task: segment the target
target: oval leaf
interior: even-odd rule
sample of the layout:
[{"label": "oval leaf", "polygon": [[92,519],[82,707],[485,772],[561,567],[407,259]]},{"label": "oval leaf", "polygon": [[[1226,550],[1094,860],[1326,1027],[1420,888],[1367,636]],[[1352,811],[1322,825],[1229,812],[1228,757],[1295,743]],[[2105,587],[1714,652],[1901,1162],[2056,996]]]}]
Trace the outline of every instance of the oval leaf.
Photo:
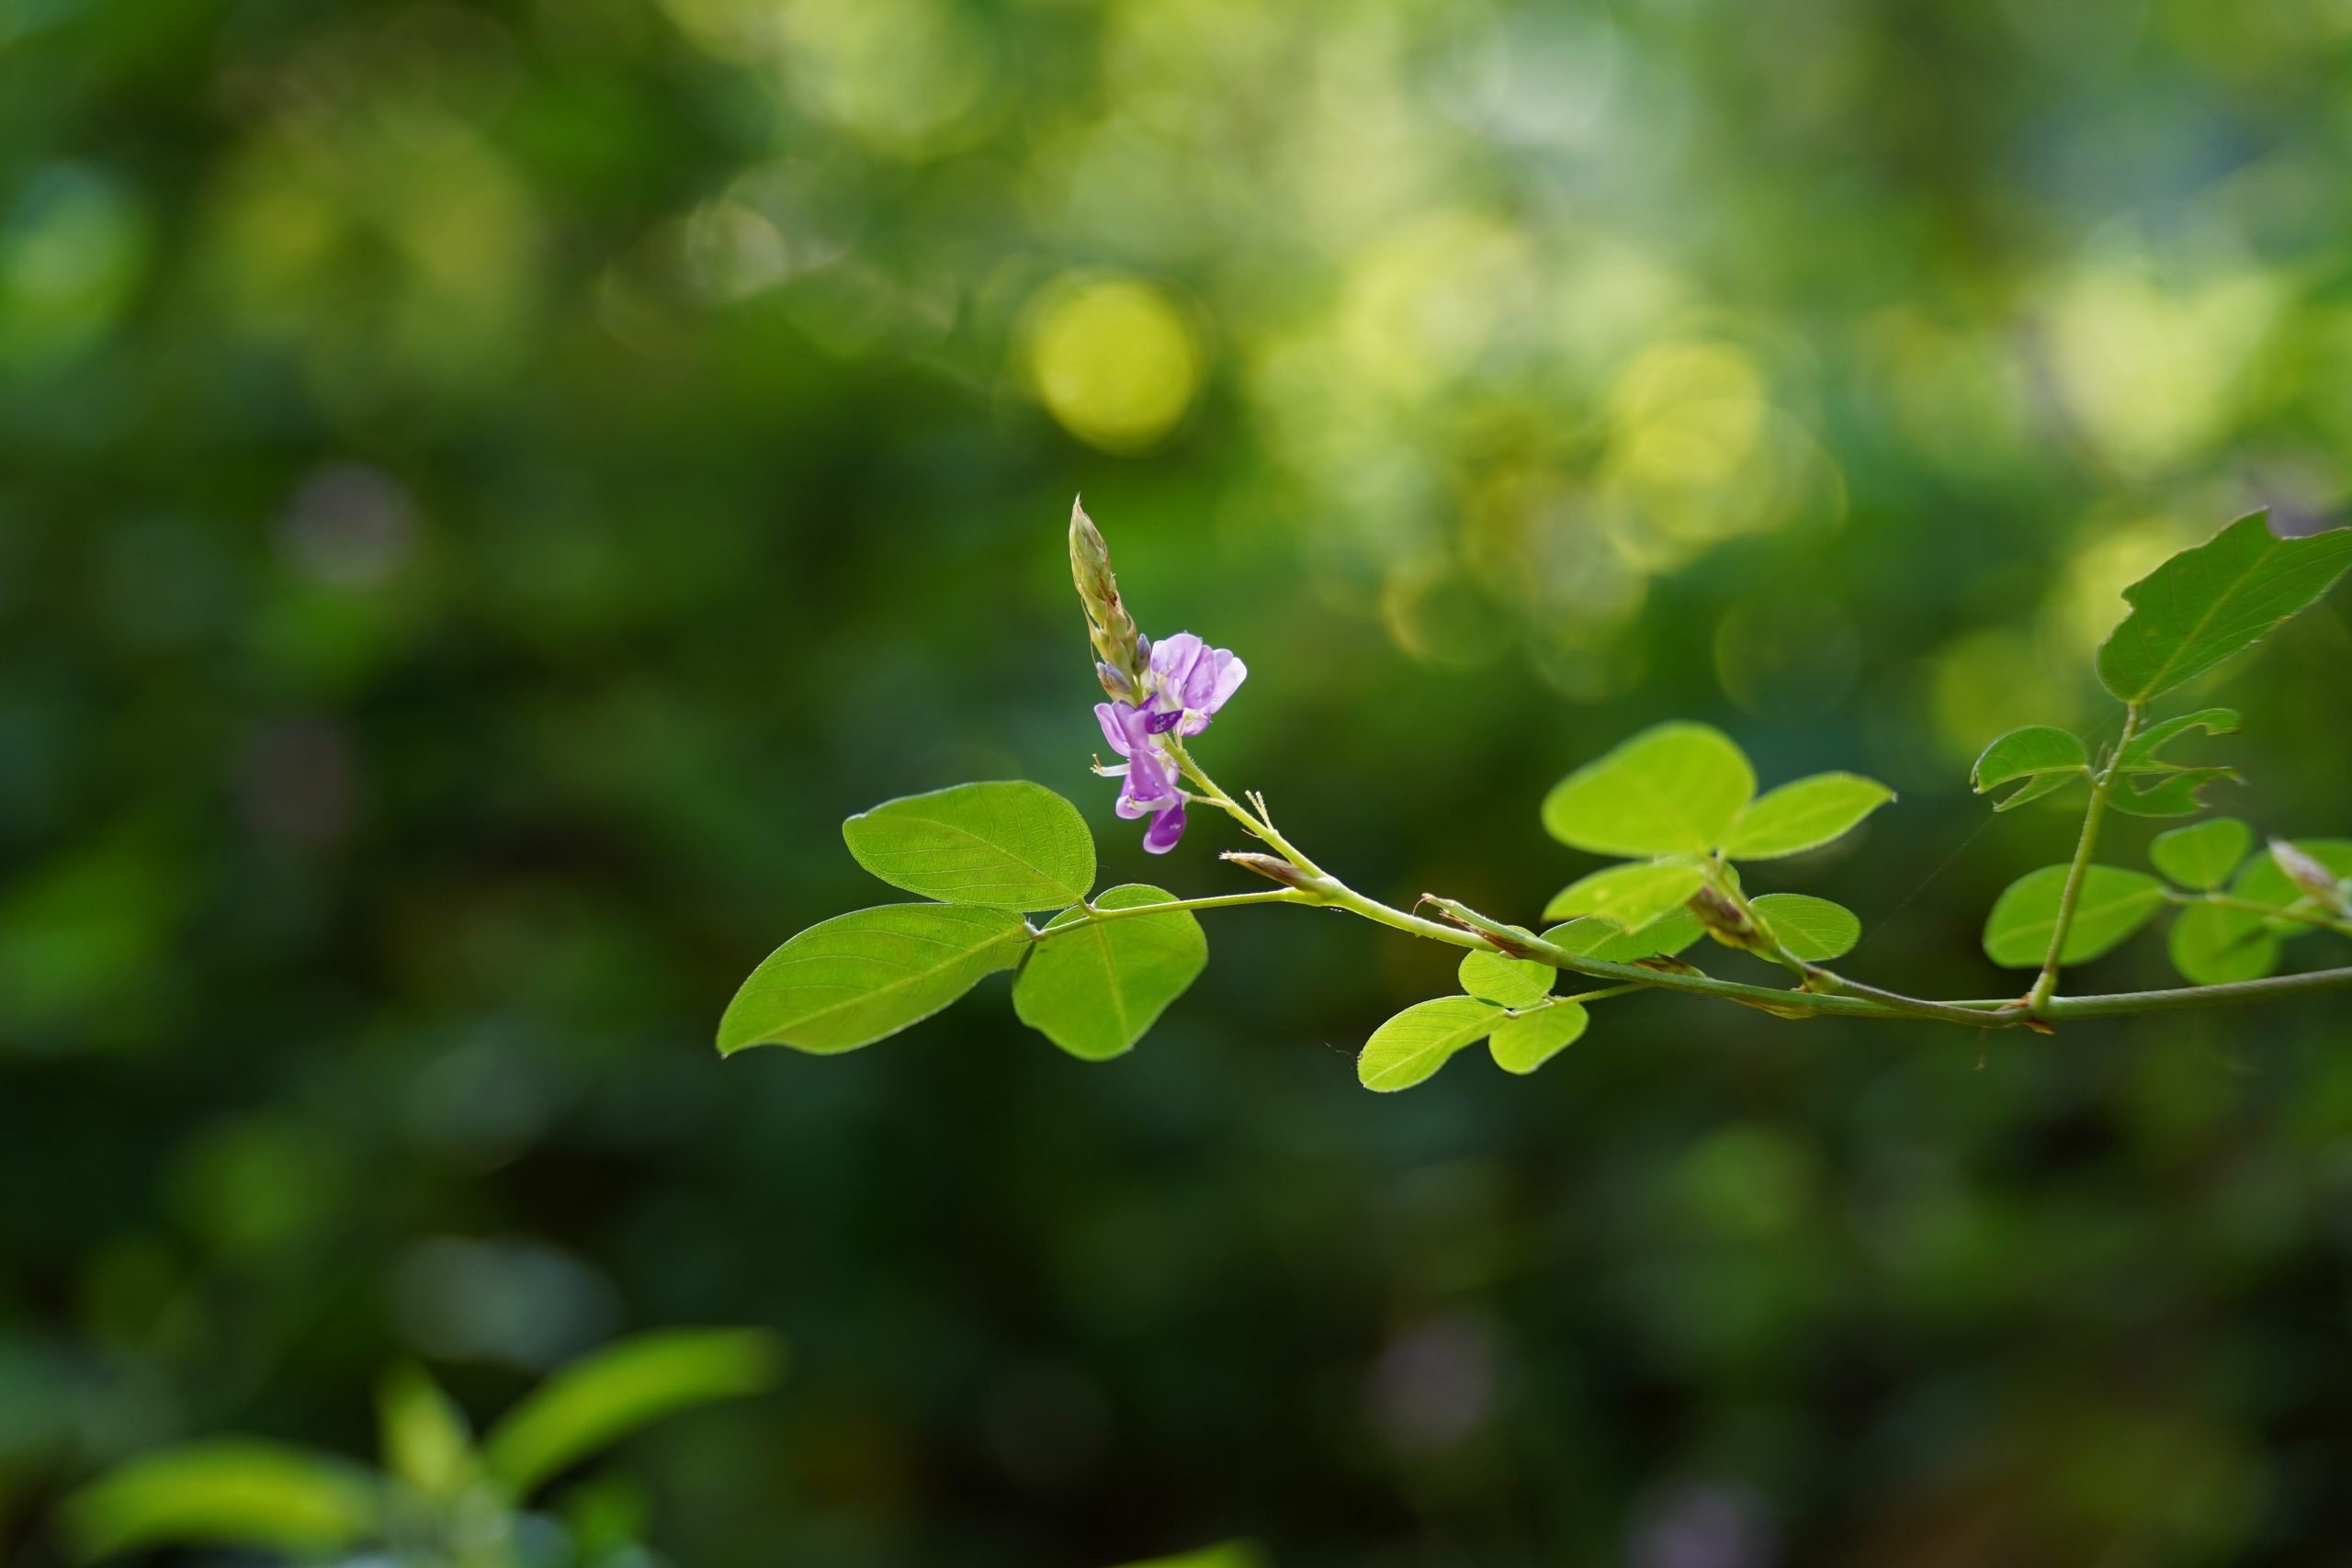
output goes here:
[{"label": "oval leaf", "polygon": [[1513,1010],[1532,1007],[1548,996],[1556,978],[1556,970],[1537,961],[1515,959],[1490,951],[1475,950],[1465,954],[1458,967],[1458,979],[1464,990],[1475,998]]},{"label": "oval leaf", "polygon": [[1485,1037],[1506,1015],[1504,1010],[1466,996],[1442,998],[1419,1003],[1392,1017],[1374,1032],[1359,1056],[1359,1080],[1365,1087],[1383,1093],[1400,1090],[1426,1080],[1457,1052]]},{"label": "oval leaf", "polygon": [[1583,916],[1598,917],[1627,931],[1639,931],[1680,907],[1704,883],[1704,873],[1698,864],[1682,860],[1612,866],[1578,880],[1553,898],[1543,912],[1546,920],[1563,920]]},{"label": "oval leaf", "polygon": [[2109,692],[2125,702],[2144,702],[2196,676],[2245,649],[2325,593],[2352,564],[2352,528],[2284,540],[2269,532],[2267,511],[2241,518],[2206,544],[2177,554],[2123,592],[2132,610],[2098,652],[2098,672]]},{"label": "oval leaf", "polygon": [[[1103,920],[1091,920],[1082,908],[1072,908],[1050,921],[1012,985],[1016,1015],[1069,1054],[1086,1060],[1104,1060],[1128,1051],[1206,966],[1208,949],[1204,932],[1190,909]],[[1157,887],[1128,884],[1108,890],[1094,902],[1101,909],[1122,909],[1173,901],[1173,895]]]},{"label": "oval leaf", "polygon": [[1498,1066],[1513,1074],[1530,1074],[1585,1032],[1589,1021],[1586,1008],[1575,1002],[1556,1001],[1551,1005],[1497,1024],[1489,1041],[1489,1053]]},{"label": "oval leaf", "polygon": [[662,1416],[692,1406],[768,1391],[781,1379],[785,1358],[781,1343],[764,1331],[745,1329],[663,1330],[637,1336],[586,1355],[560,1370],[492,1429],[483,1447],[488,1466],[510,1497],[517,1500],[562,1470]]},{"label": "oval leaf", "polygon": [[1621,855],[1703,854],[1713,850],[1754,793],[1755,777],[1747,759],[1729,739],[1709,726],[1670,722],[1645,730],[1561,781],[1547,795],[1541,809],[1544,827],[1560,842],[1597,853]]},{"label": "oval leaf", "polygon": [[2174,922],[2167,938],[2168,953],[2177,969],[2194,985],[2215,985],[2264,977],[2273,972],[2280,956],[2279,939],[2262,916],[2235,908],[2201,903],[2189,905]]},{"label": "oval leaf", "polygon": [[1047,788],[1024,780],[963,784],[886,802],[844,821],[843,837],[854,857],[870,873],[894,886],[928,897],[966,905],[1020,910],[1058,908],[1083,900],[1097,871],[1093,840],[1075,805]]},{"label": "oval leaf", "polygon": [[[2096,864],[2087,868],[2084,886],[2060,961],[2065,964],[2082,964],[2104,954],[2137,931],[2165,902],[2165,886],[2157,878],[2134,871]],[[2004,890],[1990,914],[1984,933],[1984,951],[1994,963],[2008,967],[2039,968],[2047,957],[2069,867],[2056,864],[2027,874]]]},{"label": "oval leaf", "polygon": [[1832,901],[1801,894],[1779,893],[1758,896],[1749,905],[1784,948],[1799,959],[1820,963],[1844,955],[1859,942],[1861,931],[1860,919],[1851,911]]},{"label": "oval leaf", "polygon": [[2220,818],[2160,834],[2151,842],[2149,853],[2152,863],[2180,886],[2207,891],[2220,887],[2244,860],[2253,842],[2249,825],[2235,818]]},{"label": "oval leaf", "polygon": [[2089,777],[2089,759],[2082,741],[2069,731],[2052,727],[2036,726],[2013,730],[1995,739],[1979,757],[1972,772],[1972,789],[1982,795],[2006,784],[2023,782],[2020,787],[1995,803],[1995,811],[2005,811],[2052,793],[2076,779]]},{"label": "oval leaf", "polygon": [[363,1471],[326,1456],[285,1445],[241,1439],[220,1439],[164,1450],[127,1463],[70,1496],[63,1505],[63,1527],[82,1555],[94,1558],[151,1546],[179,1544],[232,1544],[303,1557],[347,1549],[379,1529],[380,1501],[377,1486]]},{"label": "oval leaf", "polygon": [[1829,773],[1801,779],[1767,793],[1742,810],[1722,848],[1733,859],[1767,859],[1797,853],[1827,844],[1851,829],[1878,807],[1894,799],[1894,792],[1877,782],[1849,773]]},{"label": "oval leaf", "polygon": [[1645,958],[1674,956],[1702,938],[1705,930],[1697,917],[1686,908],[1679,908],[1638,931],[1629,933],[1611,922],[1596,918],[1584,918],[1550,928],[1542,937],[1579,955],[1609,963],[1634,964]]},{"label": "oval leaf", "polygon": [[920,1021],[956,999],[989,973],[1013,966],[1031,935],[1020,915],[1010,910],[935,904],[882,906],[837,917],[796,935],[763,961],[738,991],[721,1021],[717,1043],[722,1055],[760,1044],[784,1044],[810,1053],[830,1054],[865,1045]]}]

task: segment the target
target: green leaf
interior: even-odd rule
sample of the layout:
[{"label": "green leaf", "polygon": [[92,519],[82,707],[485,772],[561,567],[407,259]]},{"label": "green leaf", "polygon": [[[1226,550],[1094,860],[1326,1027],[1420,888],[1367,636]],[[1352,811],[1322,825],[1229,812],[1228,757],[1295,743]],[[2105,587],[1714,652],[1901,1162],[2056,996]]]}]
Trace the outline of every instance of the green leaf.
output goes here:
[{"label": "green leaf", "polygon": [[1754,897],[1749,907],[1792,955],[1806,961],[1823,962],[1841,956],[1854,948],[1861,934],[1860,921],[1853,912],[1830,900],[1800,894],[1776,893]]},{"label": "green leaf", "polygon": [[423,1369],[404,1362],[387,1374],[379,1385],[378,1404],[381,1449],[390,1472],[429,1497],[445,1500],[457,1496],[476,1480],[480,1470],[470,1427],[460,1409]]},{"label": "green leaf", "polygon": [[1125,1568],[1262,1568],[1263,1557],[1255,1547],[1246,1541],[1230,1541],[1176,1556],[1127,1564]]},{"label": "green leaf", "polygon": [[1513,1010],[1532,1007],[1550,994],[1557,972],[1549,965],[1532,960],[1514,959],[1485,949],[1467,953],[1458,966],[1458,979],[1464,990],[1475,998]]},{"label": "green leaf", "polygon": [[1082,901],[1094,880],[1096,863],[1092,838],[1076,807],[1051,790],[1023,780],[964,784],[889,801],[846,819],[842,832],[852,854],[868,872],[895,886],[929,897],[964,905],[1021,910],[1057,908]]},{"label": "green leaf", "polygon": [[2247,647],[2325,593],[2352,563],[2352,529],[2340,529],[2300,538],[2279,539],[2268,528],[2267,513],[2256,513],[2235,522],[2207,544],[2179,553],[2123,592],[2132,611],[2098,652],[2098,675],[2109,692],[2125,702],[2145,702],[2211,668]]},{"label": "green leaf", "polygon": [[[2082,964],[2104,954],[2137,931],[2165,902],[2164,885],[2156,878],[2136,871],[2095,864],[2087,867],[2083,888],[2061,957],[2062,964]],[[2047,957],[2069,867],[2058,864],[2035,871],[2013,883],[1997,899],[1984,927],[1984,948],[1994,963],[2008,967],[2039,968]]]},{"label": "green leaf", "polygon": [[[2232,890],[2240,898],[2280,908],[2298,906],[2316,911],[2317,904],[2279,867],[2271,854],[2262,852],[2247,862]],[[2352,839],[2307,839],[2292,840],[2290,845],[2321,863],[2339,877],[2352,877]],[[2282,939],[2312,933],[2320,929],[2301,920],[2271,920],[2268,927]]]},{"label": "green leaf", "polygon": [[2264,977],[2274,971],[2279,957],[2279,938],[2269,930],[2260,914],[2200,902],[2184,908],[2168,933],[2167,945],[2172,963],[2186,978],[2197,985],[2215,985]]},{"label": "green leaf", "polygon": [[2221,818],[2159,834],[2150,844],[2149,856],[2156,868],[2183,886],[2205,890],[2219,888],[2244,860],[2252,844],[2252,831],[2246,823],[2234,818]]},{"label": "green leaf", "polygon": [[2162,749],[2191,729],[2200,730],[2210,737],[2236,733],[2242,719],[2238,711],[2213,706],[2166,720],[2141,730],[2119,755],[2117,765],[2121,773],[2177,771],[2182,767],[2161,757]]},{"label": "green leaf", "polygon": [[1879,783],[1853,773],[1841,772],[1813,775],[1776,788],[1747,806],[1736,819],[1722,848],[1730,859],[1768,859],[1797,853],[1829,843],[1851,829],[1874,809],[1894,798],[1894,792]]},{"label": "green leaf", "polygon": [[2199,794],[2205,786],[2221,779],[2236,779],[2235,770],[2222,767],[2126,774],[2109,793],[2109,806],[2128,815],[2158,818],[2194,815],[2205,808]]},{"label": "green leaf", "polygon": [[1559,920],[1582,916],[1596,916],[1629,931],[1638,931],[1681,906],[1704,883],[1704,870],[1694,862],[1676,860],[1611,866],[1580,879],[1555,897],[1543,911],[1545,920]]},{"label": "green leaf", "polygon": [[1972,772],[1972,788],[1981,795],[2004,784],[2023,781],[2022,786],[1994,804],[1999,813],[2051,793],[2077,779],[2090,777],[2088,756],[2081,740],[2069,731],[2052,727],[2036,726],[2013,730],[1995,739],[1979,757]]},{"label": "green leaf", "polygon": [[347,1550],[378,1531],[381,1515],[379,1489],[366,1472],[337,1459],[287,1445],[224,1438],[167,1450],[129,1462],[73,1495],[62,1504],[62,1524],[78,1555],[93,1558],[162,1545],[220,1544],[304,1556]]},{"label": "green leaf", "polygon": [[[1065,1051],[1084,1060],[1105,1060],[1130,1050],[1169,1005],[1189,987],[1207,964],[1206,936],[1190,909],[1095,922],[1080,908],[1058,914],[1046,929],[1064,933],[1039,940],[1012,986],[1016,1015]],[[1128,884],[1106,891],[1094,902],[1102,910],[1119,909],[1174,901],[1174,896],[1158,887]]]},{"label": "green leaf", "polygon": [[759,1044],[784,1044],[819,1055],[850,1050],[897,1032],[951,1004],[988,974],[1014,966],[1031,936],[1021,916],[1009,910],[935,904],[880,906],[836,917],[795,936],[763,960],[740,989],[722,1017],[717,1043],[722,1055]]},{"label": "green leaf", "polygon": [[1729,739],[1709,726],[1670,722],[1645,730],[1561,781],[1547,795],[1541,809],[1544,827],[1560,842],[1596,853],[1631,856],[1705,853],[1713,850],[1754,793],[1755,777],[1747,759]]},{"label": "green leaf", "polygon": [[1636,932],[1627,932],[1611,922],[1589,916],[1547,929],[1542,937],[1581,956],[1616,964],[1634,964],[1644,958],[1670,956],[1685,950],[1703,937],[1705,928],[1687,908],[1679,908]]},{"label": "green leaf", "polygon": [[1360,1083],[1379,1092],[1392,1092],[1416,1085],[1434,1074],[1455,1053],[1485,1037],[1506,1015],[1504,1010],[1464,995],[1420,1002],[1390,1018],[1375,1031],[1358,1058]]},{"label": "green leaf", "polygon": [[766,1392],[782,1377],[786,1353],[775,1336],[755,1329],[679,1329],[641,1334],[590,1353],[560,1369],[492,1428],[484,1446],[488,1465],[509,1496],[520,1500],[560,1471],[664,1416],[696,1405]]},{"label": "green leaf", "polygon": [[1495,1063],[1508,1072],[1522,1075],[1532,1073],[1556,1053],[1584,1034],[1590,1018],[1582,1004],[1557,1000],[1550,1006],[1507,1020],[1496,1026],[1489,1041],[1489,1052]]}]

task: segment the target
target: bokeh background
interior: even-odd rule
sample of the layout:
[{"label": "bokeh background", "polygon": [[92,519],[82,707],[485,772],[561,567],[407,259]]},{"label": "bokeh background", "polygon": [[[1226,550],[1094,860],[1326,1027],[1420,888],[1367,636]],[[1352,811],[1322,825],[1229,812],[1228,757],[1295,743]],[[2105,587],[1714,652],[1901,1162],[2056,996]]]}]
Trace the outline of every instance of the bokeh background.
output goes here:
[{"label": "bokeh background", "polygon": [[[2054,1039],[1776,1021],[1659,996],[1609,1004],[1585,1041],[1524,1082],[1470,1055],[1410,1095],[1362,1092],[1350,1053],[1388,1011],[1452,987],[1446,953],[1355,923],[1276,909],[1211,917],[1212,968],[1132,1057],[1084,1066],[1017,1027],[997,980],[933,1023],[852,1057],[714,1056],[709,1035],[734,983],[790,931],[883,895],[848,860],[835,824],[876,799],[976,777],[1031,776],[1083,803],[1114,878],[1228,891],[1214,823],[1155,863],[1111,814],[1061,525],[1083,490],[1145,626],[1235,647],[1253,674],[1199,751],[1351,882],[1402,900],[1433,887],[1522,919],[1589,863],[1543,840],[1534,805],[1560,773],[1657,718],[1723,724],[1777,777],[1851,765],[1903,794],[1856,841],[1764,879],[1843,899],[1871,926],[1855,971],[1940,994],[1998,994],[1975,929],[1998,887],[2071,845],[2063,807],[1992,819],[1963,786],[1973,750],[2012,722],[2107,723],[2088,667],[2123,582],[2257,503],[2299,530],[2338,517],[2352,486],[2352,12],[2337,0],[1672,0],[1616,6],[1443,0],[0,1],[0,1557],[52,1565],[54,1497],[114,1461],[182,1437],[235,1429],[368,1452],[377,1371],[418,1357],[484,1418],[560,1359],[618,1331],[683,1322],[772,1325],[797,1353],[786,1392],[678,1421],[626,1450],[670,1554],[693,1568],[1091,1565],[1245,1534],[1283,1567],[2352,1562],[2352,1057],[2341,1003],[2070,1027]],[[2229,673],[2240,811],[2268,829],[2345,833],[2346,610],[2342,594]],[[2081,984],[2164,983],[2162,942],[2143,938]]]}]

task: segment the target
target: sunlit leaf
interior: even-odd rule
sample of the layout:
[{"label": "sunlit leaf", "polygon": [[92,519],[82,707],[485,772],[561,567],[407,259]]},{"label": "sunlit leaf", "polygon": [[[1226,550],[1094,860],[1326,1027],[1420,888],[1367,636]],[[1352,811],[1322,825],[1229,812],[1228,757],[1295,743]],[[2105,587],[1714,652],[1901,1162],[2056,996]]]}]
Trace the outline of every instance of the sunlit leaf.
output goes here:
[{"label": "sunlit leaf", "polygon": [[[2163,882],[2140,872],[2097,864],[2089,866],[2061,957],[2063,964],[2083,964],[2104,954],[2137,931],[2165,901]],[[2039,968],[2048,955],[2069,867],[2056,864],[2026,874],[2002,893],[1988,918],[1983,937],[1985,953],[1996,964],[2010,967]]]},{"label": "sunlit leaf", "polygon": [[697,1405],[768,1391],[777,1383],[784,1371],[784,1348],[771,1334],[752,1329],[681,1329],[643,1334],[594,1351],[561,1368],[491,1429],[483,1448],[490,1471],[511,1496],[521,1499],[554,1474],[664,1416]]},{"label": "sunlit leaf", "polygon": [[1798,959],[1823,963],[1849,953],[1860,939],[1860,919],[1851,911],[1832,901],[1802,894],[1777,893],[1759,896],[1752,900],[1749,908],[1762,919],[1781,944]]},{"label": "sunlit leaf", "polygon": [[2183,886],[2199,889],[2218,888],[2242,863],[2252,844],[2252,832],[2247,824],[2235,818],[2221,818],[2159,834],[2150,844],[2149,857],[2157,869]]},{"label": "sunlit leaf", "polygon": [[1489,1042],[1489,1053],[1498,1066],[1513,1074],[1530,1074],[1585,1032],[1589,1021],[1586,1008],[1576,1002],[1558,1001],[1534,1011],[1506,1020],[1495,1027]]},{"label": "sunlit leaf", "polygon": [[1487,1036],[1506,1015],[1504,1009],[1465,996],[1442,998],[1416,1004],[1389,1019],[1376,1030],[1358,1057],[1359,1080],[1365,1087],[1384,1093],[1402,1089],[1426,1080],[1457,1052]]},{"label": "sunlit leaf", "polygon": [[2279,957],[2279,940],[2260,915],[2222,906],[2199,903],[2187,907],[2175,920],[2167,937],[2168,954],[2182,976],[2196,985],[2211,985],[2259,978],[2273,973]]},{"label": "sunlit leaf", "polygon": [[2089,759],[2081,740],[2071,732],[2052,727],[2036,726],[2013,730],[1995,739],[1979,757],[1972,772],[1972,787],[1976,794],[1987,794],[1999,786],[2022,781],[2020,787],[1995,803],[1995,811],[2006,811],[2051,793],[2077,779],[2089,778]]},{"label": "sunlit leaf", "polygon": [[1581,918],[1543,931],[1543,938],[1580,955],[1609,963],[1634,964],[1644,958],[1668,956],[1683,952],[1702,938],[1705,930],[1695,914],[1679,907],[1635,932],[1628,932],[1612,922],[1595,917]]},{"label": "sunlit leaf", "polygon": [[1075,806],[1056,793],[1032,782],[1004,781],[965,784],[888,801],[844,821],[843,840],[859,863],[884,882],[922,896],[964,905],[1022,910],[1056,908],[1080,902],[1092,885],[1096,863],[1092,837]]},{"label": "sunlit leaf", "polygon": [[959,998],[987,974],[1014,966],[1031,935],[1020,915],[1011,910],[934,904],[882,906],[837,917],[797,934],[768,956],[744,983],[722,1017],[717,1043],[722,1055],[759,1044],[784,1044],[814,1054],[840,1052],[870,1043],[922,1021]]},{"label": "sunlit leaf", "polygon": [[378,1405],[380,1438],[385,1464],[390,1473],[428,1496],[443,1499],[456,1496],[478,1477],[479,1466],[469,1426],[463,1414],[438,1384],[419,1367],[405,1363],[394,1368],[379,1384]]},{"label": "sunlit leaf", "polygon": [[2352,563],[2352,528],[2284,540],[2270,533],[2267,513],[2256,513],[2235,522],[2207,544],[2181,552],[2123,592],[2132,611],[2098,652],[2098,672],[2109,692],[2126,702],[2145,702],[2211,668],[2247,647],[2325,593]]},{"label": "sunlit leaf", "polygon": [[1582,916],[1597,917],[1629,931],[1638,931],[1681,906],[1704,882],[1704,871],[1695,862],[1677,860],[1613,866],[1584,877],[1556,895],[1543,911],[1545,920],[1562,920]]},{"label": "sunlit leaf", "polygon": [[[1016,1014],[1062,1049],[1085,1060],[1104,1060],[1128,1051],[1198,976],[1207,962],[1207,940],[1196,918],[1187,909],[1095,922],[1076,908],[1056,917],[1046,929],[1056,935],[1039,940],[1012,987]],[[1173,901],[1174,896],[1154,886],[1129,885],[1109,889],[1094,901],[1100,909],[1120,909]]]},{"label": "sunlit leaf", "polygon": [[1748,805],[1738,816],[1722,846],[1725,854],[1735,859],[1766,859],[1792,854],[1827,844],[1851,829],[1878,807],[1894,799],[1894,792],[1877,782],[1850,773],[1829,773],[1800,779],[1770,791]]},{"label": "sunlit leaf", "polygon": [[1713,850],[1753,795],[1756,779],[1747,759],[1729,739],[1709,726],[1670,722],[1645,730],[1563,780],[1547,795],[1541,812],[1545,829],[1564,844],[1598,853],[1623,855],[1702,854]]},{"label": "sunlit leaf", "polygon": [[[2270,853],[2262,853],[2248,859],[2231,891],[2239,898],[2280,908],[2301,905],[2303,908],[2316,911],[2318,906],[2290,879]],[[2352,877],[2352,839],[2301,839],[2292,840],[2293,847],[2341,877]],[[2272,919],[2268,928],[2283,939],[2312,933],[2319,929],[2305,920]]]},{"label": "sunlit leaf", "polygon": [[[1515,1010],[1531,1006],[1547,997],[1556,977],[1556,971],[1541,962],[1511,958],[1488,950],[1474,950],[1464,955],[1458,967],[1458,979],[1464,991],[1475,998]],[[1513,927],[1522,937],[1533,934]]]},{"label": "sunlit leaf", "polygon": [[217,1544],[304,1555],[348,1549],[378,1530],[382,1505],[378,1485],[364,1471],[325,1455],[286,1445],[225,1438],[162,1450],[125,1464],[68,1497],[62,1508],[65,1532],[82,1557],[97,1557],[159,1545]]}]

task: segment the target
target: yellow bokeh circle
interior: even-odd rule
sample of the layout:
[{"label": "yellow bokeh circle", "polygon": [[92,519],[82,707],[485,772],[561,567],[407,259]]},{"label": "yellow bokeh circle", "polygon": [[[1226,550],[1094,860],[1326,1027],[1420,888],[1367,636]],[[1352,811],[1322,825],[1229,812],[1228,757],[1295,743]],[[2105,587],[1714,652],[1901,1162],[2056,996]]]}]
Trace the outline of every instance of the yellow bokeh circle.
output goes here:
[{"label": "yellow bokeh circle", "polygon": [[1204,373],[1203,348],[1185,313],[1164,290],[1136,278],[1100,275],[1064,276],[1046,286],[1030,309],[1026,347],[1029,376],[1040,400],[1057,421],[1079,438],[1105,450],[1131,454],[1156,446],[1182,419],[1199,389]]}]

